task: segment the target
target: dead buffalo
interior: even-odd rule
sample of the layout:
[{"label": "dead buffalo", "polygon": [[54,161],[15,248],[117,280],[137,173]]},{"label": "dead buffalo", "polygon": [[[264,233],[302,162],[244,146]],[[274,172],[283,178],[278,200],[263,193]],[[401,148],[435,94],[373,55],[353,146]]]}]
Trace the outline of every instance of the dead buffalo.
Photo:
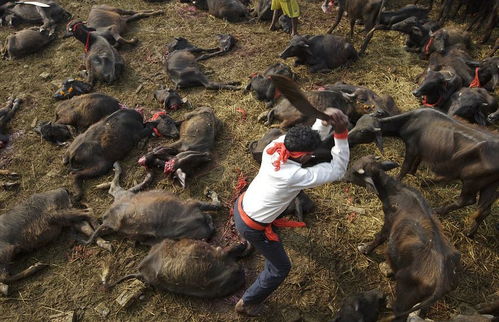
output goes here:
[{"label": "dead buffalo", "polygon": [[203,241],[187,239],[176,241],[166,239],[152,247],[149,253],[139,265],[138,269],[139,273],[128,275],[109,286],[111,287],[128,279],[137,278],[158,289],[180,294],[205,298],[212,298],[228,296],[241,288],[244,284],[245,279],[243,267],[235,261],[247,254],[248,243],[241,243],[229,248],[214,247]]},{"label": "dead buffalo", "polygon": [[209,53],[214,52],[218,50],[218,48],[203,49],[196,46],[189,42],[186,38],[182,37],[175,37],[174,40],[167,44],[167,53],[169,53],[173,52],[177,50],[188,50],[189,52],[197,54],[202,53]]},{"label": "dead buffalo", "polygon": [[221,126],[221,122],[215,115],[212,108],[208,107],[199,107],[193,111],[184,115],[184,120],[176,122],[180,124],[180,139],[173,143],[166,146],[161,146],[156,148],[139,159],[139,164],[146,167],[149,171],[148,175],[143,183],[139,184],[141,188],[153,179],[153,168],[161,168],[166,175],[173,174],[184,187],[185,185],[186,176],[190,175],[198,171],[200,167],[211,161],[211,152],[215,143],[215,138]]},{"label": "dead buffalo", "polygon": [[120,109],[120,103],[112,97],[98,93],[91,93],[78,96],[68,100],[59,103],[56,108],[56,118],[55,122],[46,122],[40,125],[37,130],[46,140],[56,143],[65,142],[71,138],[70,131],[65,125],[73,126],[78,133],[82,133],[91,125],[97,122],[104,117],[109,115]]},{"label": "dead buffalo", "polygon": [[482,87],[489,91],[493,92],[496,88],[499,83],[499,57],[490,57],[485,59],[478,64],[475,69],[475,77],[469,87]]},{"label": "dead buffalo", "polygon": [[69,78],[62,83],[61,88],[57,90],[53,97],[58,100],[69,99],[76,96],[88,93],[92,90],[92,85],[75,79]]},{"label": "dead buffalo", "polygon": [[407,173],[415,174],[420,162],[425,162],[440,178],[448,180],[460,179],[463,185],[459,199],[452,204],[435,209],[436,213],[443,214],[475,203],[478,194],[478,209],[473,218],[475,222],[467,234],[470,238],[475,234],[481,222],[490,214],[492,205],[498,197],[497,190],[499,186],[499,164],[494,161],[499,159],[499,136],[482,128],[476,129],[454,119],[441,112],[427,108],[421,108],[396,116],[378,119],[368,115],[364,116],[349,133],[349,143],[354,144],[373,142],[377,140],[381,142],[382,135],[398,137],[404,141],[406,147],[405,158],[399,176],[401,180]]},{"label": "dead buffalo", "polygon": [[[355,123],[363,114],[374,112],[374,107],[366,109],[362,106],[351,102],[349,98],[345,97],[341,91],[337,90],[323,90],[319,91],[314,91],[306,92],[305,94],[309,101],[318,109],[322,111],[329,107],[335,107],[339,109],[345,114],[347,115],[351,123]],[[284,98],[266,114],[266,125],[272,124],[273,120],[278,120],[282,122],[278,125],[282,128],[288,128],[298,124],[312,125],[315,121],[315,117],[303,114],[292,105],[290,101]]]},{"label": "dead buffalo", "polygon": [[117,232],[133,239],[152,244],[167,238],[176,239],[184,238],[201,239],[208,239],[214,234],[214,227],[211,216],[202,211],[212,211],[222,209],[216,194],[212,193],[213,202],[209,203],[193,200],[183,201],[171,193],[161,190],[153,190],[142,192],[137,192],[123,189],[119,184],[119,180],[121,173],[121,168],[117,161],[114,165],[115,175],[108,192],[114,197],[114,202],[108,210],[103,214],[103,222],[85,244],[91,244],[95,238],[113,232]]},{"label": "dead buffalo", "polygon": [[162,89],[154,91],[154,98],[161,104],[165,111],[175,111],[179,109],[186,103],[187,103],[187,99],[182,99],[176,91],[172,89],[166,88],[167,89]]},{"label": "dead buffalo", "polygon": [[64,156],[64,164],[67,164],[73,176],[76,193],[76,200],[80,199],[83,193],[82,188],[82,180],[88,178],[97,177],[106,173],[111,169],[114,162],[123,159],[136,145],[140,140],[151,135],[154,124],[150,123],[143,124],[143,118],[141,114],[134,110],[128,109],[121,109],[102,119],[88,128],[85,132],[77,136],[68,148]]},{"label": "dead buffalo", "polygon": [[247,19],[249,16],[249,12],[248,8],[244,6],[242,2],[238,0],[193,0],[192,2],[197,8],[202,10],[206,10],[212,15],[216,17],[221,19],[225,19],[230,22],[238,22]]},{"label": "dead buffalo", "polygon": [[354,104],[362,106],[356,110],[361,110],[362,107],[366,112],[360,114],[371,114],[379,118],[400,114],[400,110],[396,105],[392,97],[388,95],[379,96],[371,90],[365,87],[352,85],[341,82],[338,82],[332,85],[323,85],[324,89],[341,92],[345,98]]},{"label": "dead buffalo", "polygon": [[104,117],[109,115],[120,109],[120,102],[114,98],[105,94],[95,93],[91,93],[78,96],[68,100],[59,103],[56,107],[56,119],[54,123],[74,126],[78,132],[83,132],[90,126],[100,120]]},{"label": "dead buffalo", "polygon": [[394,321],[405,322],[409,313],[419,309],[427,310],[431,305],[457,286],[457,271],[460,266],[460,253],[452,246],[444,235],[439,220],[434,216],[431,208],[420,193],[384,173],[398,165],[392,162],[378,162],[372,155],[361,158],[354,163],[346,176],[346,180],[358,185],[369,188],[378,195],[384,206],[384,223],[382,228],[371,243],[358,247],[366,256],[386,240],[388,261],[393,271],[396,284],[393,308],[395,316]]},{"label": "dead buffalo", "polygon": [[192,53],[187,50],[176,50],[168,54],[165,61],[165,68],[170,78],[176,84],[176,89],[181,88],[186,88],[198,86],[203,86],[207,89],[214,90],[222,89],[235,90],[240,90],[238,86],[239,82],[221,83],[213,82],[209,81],[205,75],[201,70],[199,65],[196,61],[196,57]]},{"label": "dead buffalo", "polygon": [[390,28],[394,24],[398,23],[412,17],[416,18],[419,21],[426,21],[430,10],[429,9],[420,7],[415,5],[410,4],[406,6],[392,11],[382,11],[381,14],[379,23]]},{"label": "dead buffalo", "polygon": [[35,2],[25,2],[21,1],[17,2],[12,1],[0,6],[0,23],[5,25],[14,26],[21,23],[36,23],[34,24],[43,23],[40,30],[48,30],[51,36],[55,31],[56,23],[68,19],[72,16],[53,0],[39,0]]},{"label": "dead buffalo", "polygon": [[78,209],[72,208],[69,194],[66,189],[61,188],[41,193],[35,194],[30,197],[4,214],[0,216],[0,283],[7,283],[27,277],[47,265],[38,263],[27,269],[15,275],[10,275],[8,267],[17,254],[32,251],[45,245],[58,237],[63,227],[74,226],[84,221],[90,220],[88,209]]},{"label": "dead buffalo", "polygon": [[347,297],[343,303],[339,311],[330,322],[374,322],[378,321],[378,317],[386,305],[386,297],[379,289],[375,289],[365,292]]},{"label": "dead buffalo", "polygon": [[219,45],[218,50],[215,51],[210,53],[206,53],[198,57],[197,56],[197,61],[200,61],[208,59],[214,57],[219,56],[230,51],[235,45],[237,41],[236,38],[229,34],[217,34],[218,42],[219,40]]},{"label": "dead buffalo", "polygon": [[460,44],[464,45],[468,49],[470,49],[472,44],[470,34],[461,30],[455,29],[442,28],[434,32],[430,31],[428,40],[423,49],[424,54],[428,55],[435,51],[442,54],[446,52],[449,48],[455,45]]},{"label": "dead buffalo", "polygon": [[454,47],[444,54],[435,52],[430,56],[429,65],[425,77],[418,88],[412,92],[415,97],[423,97],[423,105],[428,106],[442,108],[446,105],[448,100],[452,94],[460,89],[464,86],[468,86],[472,83],[474,72],[471,65],[476,64],[467,53],[459,47]]},{"label": "dead buffalo", "polygon": [[353,33],[355,24],[357,20],[362,20],[364,24],[366,32],[370,31],[376,24],[376,21],[382,9],[383,0],[338,0],[339,10],[335,21],[333,25],[329,28],[327,32],[328,34],[332,33],[339,23],[345,11],[347,12],[350,22],[350,38],[353,38]]},{"label": "dead buffalo", "polygon": [[343,38],[331,35],[320,35],[316,36],[302,35],[295,35],[291,40],[289,45],[280,55],[281,58],[296,57],[295,66],[300,65],[308,65],[311,73],[322,72],[329,72],[333,69],[346,64],[357,59],[358,55],[354,47]]},{"label": "dead buffalo", "polygon": [[391,25],[390,30],[398,31],[407,35],[405,46],[404,50],[411,52],[420,53],[424,51],[424,47],[428,42],[430,38],[430,32],[434,32],[441,28],[441,26],[439,23],[432,21],[423,22],[415,17],[411,17],[402,21],[395,23]]},{"label": "dead buffalo", "polygon": [[121,44],[135,44],[139,40],[135,39],[127,40],[120,35],[126,32],[128,22],[134,21],[156,15],[163,14],[163,11],[158,11],[150,10],[137,12],[130,10],[126,10],[105,5],[93,5],[88,16],[86,24],[88,28],[92,29],[104,37],[113,45],[116,43]]},{"label": "dead buffalo", "polygon": [[273,81],[268,77],[271,75],[281,75],[285,76],[289,78],[296,78],[290,67],[282,63],[277,63],[268,67],[263,74],[255,74],[250,77],[250,81],[244,90],[248,91],[252,90],[254,93],[257,100],[264,101],[267,107],[271,107],[275,104],[276,100],[280,98],[280,93],[275,87]]},{"label": "dead buffalo", "polygon": [[264,136],[258,140],[250,142],[248,146],[248,151],[252,156],[255,161],[260,164],[262,160],[262,155],[264,150],[266,146],[279,137],[287,133],[283,130],[278,128],[273,128],[268,130]]},{"label": "dead buffalo", "polygon": [[106,83],[110,84],[117,80],[124,68],[124,60],[115,48],[109,43],[107,39],[86,26],[80,21],[71,21],[67,27],[67,32],[72,34],[75,38],[84,44],[85,57],[84,57],[87,75],[86,80],[88,82],[93,86],[97,80],[105,81]]},{"label": "dead buffalo", "polygon": [[29,29],[25,29],[8,36],[5,42],[2,55],[9,59],[17,59],[38,52],[46,46],[55,38],[54,35],[49,35],[48,31],[40,31],[39,28],[31,28]]},{"label": "dead buffalo", "polygon": [[19,108],[22,101],[18,98],[14,98],[10,97],[7,102],[7,106],[1,109],[0,110],[0,149],[6,146],[9,141],[9,137],[7,133],[7,127],[10,121],[15,114]]},{"label": "dead buffalo", "polygon": [[483,126],[487,126],[487,116],[498,110],[498,103],[496,98],[488,93],[484,88],[463,88],[450,97],[449,107],[447,113],[449,116],[458,116],[467,120],[472,123],[477,123]]},{"label": "dead buffalo", "polygon": [[56,144],[62,146],[66,144],[65,142],[69,141],[74,137],[74,132],[71,127],[62,124],[58,124],[48,121],[42,121],[33,129],[36,133],[40,134],[42,138],[48,141]]}]

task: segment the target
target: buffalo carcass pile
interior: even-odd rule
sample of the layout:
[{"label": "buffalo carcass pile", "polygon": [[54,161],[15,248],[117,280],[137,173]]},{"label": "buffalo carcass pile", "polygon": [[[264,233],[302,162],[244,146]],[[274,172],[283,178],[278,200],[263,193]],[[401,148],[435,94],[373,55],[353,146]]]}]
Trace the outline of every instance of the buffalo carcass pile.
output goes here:
[{"label": "buffalo carcass pile", "polygon": [[[499,318],[499,106],[498,1],[369,0],[299,1],[298,35],[292,36],[282,29],[270,30],[271,1],[213,0],[128,1],[116,0],[94,2],[62,0],[0,1],[0,103],[0,224],[0,320],[69,320],[76,321],[113,320],[238,321],[255,312],[259,321],[487,321]],[[321,143],[303,159],[292,156],[270,175],[278,175],[298,159],[303,171],[332,162],[348,140],[350,152],[348,167],[342,180],[302,190],[286,206],[273,226],[290,260],[289,274],[260,307],[241,311],[237,304],[262,271],[270,270],[258,246],[239,235],[232,207],[261,170],[261,163],[268,159],[268,145],[297,126],[318,128],[320,118],[332,108],[340,110],[348,119],[348,136],[342,139],[321,131]],[[280,21],[290,21],[286,7]],[[296,228],[275,227],[286,222]],[[270,246],[276,242],[262,234]]]}]

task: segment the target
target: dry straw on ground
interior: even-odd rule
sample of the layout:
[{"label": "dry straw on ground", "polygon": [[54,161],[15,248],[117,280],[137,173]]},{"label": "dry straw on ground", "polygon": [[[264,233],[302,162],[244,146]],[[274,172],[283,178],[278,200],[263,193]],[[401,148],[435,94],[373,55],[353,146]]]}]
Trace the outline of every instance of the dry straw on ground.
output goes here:
[{"label": "dry straw on ground", "polygon": [[[308,191],[317,205],[317,210],[306,217],[307,228],[287,230],[280,232],[293,263],[293,270],[283,285],[270,299],[262,321],[286,321],[299,315],[306,321],[323,321],[330,317],[346,296],[364,290],[380,287],[390,295],[394,284],[380,274],[378,265],[384,258],[381,248],[371,258],[360,255],[356,248],[359,243],[369,241],[382,224],[383,216],[380,202],[373,194],[362,188],[342,183],[334,183]],[[235,298],[207,301],[151,291],[129,309],[120,309],[113,300],[122,292],[120,287],[108,294],[98,286],[103,263],[111,263],[111,279],[132,272],[147,252],[147,248],[119,238],[112,238],[114,250],[111,254],[92,246],[93,252],[86,252],[72,245],[73,236],[67,232],[49,246],[18,258],[13,266],[14,272],[39,260],[52,265],[43,272],[11,286],[11,297],[0,299],[0,320],[44,320],[60,311],[75,311],[87,321],[101,319],[94,307],[101,303],[110,309],[108,320],[228,321],[243,320],[232,311]],[[137,47],[125,47],[122,52],[126,62],[126,70],[121,80],[112,86],[99,85],[96,90],[116,97],[128,106],[143,105],[149,115],[161,107],[152,99],[152,92],[161,85],[173,86],[161,67],[165,44],[175,36],[185,37],[200,47],[216,46],[215,33],[230,33],[239,40],[235,50],[226,55],[202,63],[215,80],[246,82],[250,74],[263,71],[267,66],[280,60],[277,55],[287,44],[289,35],[268,31],[268,23],[250,23],[230,24],[199,11],[191,12],[186,5],[175,2],[164,4],[150,4],[137,0],[108,0],[107,4],[127,9],[165,9],[165,15],[150,18],[131,24],[127,36],[141,39]],[[0,154],[0,167],[21,173],[21,185],[19,191],[1,191],[0,198],[2,211],[9,209],[33,193],[72,184],[61,161],[64,150],[41,140],[31,129],[32,121],[53,119],[55,102],[50,97],[62,79],[76,76],[81,64],[82,44],[73,39],[58,39],[41,53],[20,60],[0,62],[0,100],[4,102],[9,95],[24,95],[25,102],[11,124],[12,144]],[[256,122],[256,116],[266,109],[263,104],[244,92],[212,91],[198,88],[180,91],[194,106],[205,105],[213,107],[224,125],[215,150],[217,165],[209,174],[198,177],[185,192],[163,177],[155,186],[186,196],[203,199],[202,192],[206,186],[218,192],[225,202],[229,199],[240,171],[252,178],[259,169],[246,150],[247,143],[262,136],[268,128]],[[403,50],[403,36],[393,32],[378,32],[372,40],[367,55],[348,67],[338,69],[328,74],[311,75],[305,67],[292,68],[300,75],[299,83],[306,90],[317,85],[342,81],[371,88],[378,93],[392,95],[400,108],[405,111],[417,108],[418,103],[411,93],[415,86],[416,77],[425,69],[426,62]],[[474,207],[469,207],[442,218],[445,233],[462,253],[463,269],[458,287],[431,310],[430,317],[439,320],[453,314],[460,303],[476,304],[498,289],[498,239],[494,226],[497,221],[498,206],[495,202],[491,215],[481,227],[474,240],[467,239],[463,234]],[[322,14],[319,2],[301,1],[302,14],[299,29],[301,33],[322,34],[332,22],[333,16]],[[145,172],[135,163],[139,156],[152,147],[168,142],[162,139],[151,139],[144,150],[136,149],[123,161],[126,173],[121,183],[128,188],[143,178]],[[113,200],[105,192],[94,189],[95,185],[110,179],[111,174],[85,183],[86,200],[98,218]],[[449,202],[458,196],[460,185],[456,184],[420,189],[433,206]],[[78,1],[60,0],[61,4],[76,17],[85,18],[95,1]],[[399,162],[403,161],[404,147],[399,140],[387,139],[384,157]],[[250,282],[264,263],[258,255],[243,261]],[[418,188],[433,175],[422,168],[415,177],[406,177],[405,182]],[[368,153],[380,154],[372,144],[352,149],[353,160]],[[219,231],[227,221],[228,210],[213,215]],[[488,45],[478,47],[472,54],[478,59],[483,58],[490,49]],[[363,40],[358,25],[354,41],[357,49]],[[347,23],[345,18],[336,34],[347,35]],[[4,39],[12,30],[1,26],[0,38]],[[351,206],[364,209],[365,215],[348,210]],[[39,75],[43,72],[50,72],[50,79],[42,80]],[[238,108],[246,110],[249,116],[244,121]],[[184,110],[172,113],[175,118],[180,118]],[[135,92],[142,83],[142,91]],[[220,240],[220,232],[214,240]]]}]

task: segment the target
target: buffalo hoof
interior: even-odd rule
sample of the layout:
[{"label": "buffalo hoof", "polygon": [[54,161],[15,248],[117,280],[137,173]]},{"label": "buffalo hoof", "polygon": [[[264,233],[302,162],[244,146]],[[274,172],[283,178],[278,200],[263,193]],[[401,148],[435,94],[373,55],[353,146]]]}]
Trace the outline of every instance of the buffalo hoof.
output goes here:
[{"label": "buffalo hoof", "polygon": [[369,244],[367,243],[363,243],[361,244],[356,248],[361,252],[361,253],[365,255],[369,255],[370,251],[369,253],[368,248]]},{"label": "buffalo hoof", "polygon": [[221,204],[220,200],[219,199],[218,195],[215,191],[211,190],[208,188],[206,188],[204,192],[204,193],[206,197],[211,199],[214,206],[220,206]]},{"label": "buffalo hoof", "polygon": [[379,269],[384,276],[389,278],[393,276],[393,272],[390,266],[387,262],[383,262],[378,265],[378,267]]},{"label": "buffalo hoof", "polygon": [[476,231],[477,233],[478,227],[479,225],[476,223],[474,223],[471,229],[466,233],[466,237],[471,238],[469,239],[473,239],[475,235]]},{"label": "buffalo hoof", "polygon": [[0,293],[5,296],[9,296],[8,295],[9,286],[6,284],[4,284],[0,282]]}]

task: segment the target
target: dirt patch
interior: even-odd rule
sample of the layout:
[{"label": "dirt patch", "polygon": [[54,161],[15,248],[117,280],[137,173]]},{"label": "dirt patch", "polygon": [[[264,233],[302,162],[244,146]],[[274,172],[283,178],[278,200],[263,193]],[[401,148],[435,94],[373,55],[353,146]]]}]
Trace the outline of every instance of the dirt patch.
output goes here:
[{"label": "dirt patch", "polygon": [[[382,275],[378,267],[384,256],[381,248],[371,258],[360,255],[356,248],[359,243],[369,241],[381,226],[383,219],[381,204],[375,196],[362,188],[342,183],[335,183],[307,191],[317,204],[317,210],[306,218],[307,228],[280,231],[293,265],[292,273],[268,302],[268,307],[261,321],[285,321],[297,312],[307,321],[321,321],[331,317],[346,295],[377,287],[393,295],[393,283]],[[242,319],[233,312],[233,305],[242,292],[225,299],[209,301],[149,290],[131,307],[123,309],[114,301],[126,286],[121,286],[108,293],[100,288],[100,278],[103,265],[110,265],[110,280],[133,272],[149,249],[117,237],[112,239],[114,252],[108,253],[94,246],[82,247],[72,242],[74,235],[65,232],[57,241],[38,251],[18,257],[12,268],[15,272],[37,261],[49,262],[51,267],[28,279],[12,285],[10,298],[0,298],[0,320],[45,320],[61,311],[75,311],[83,320],[92,321],[102,318],[96,307],[108,307],[108,320],[227,321]],[[96,91],[114,96],[127,106],[144,106],[147,116],[161,107],[153,100],[153,92],[162,85],[173,86],[163,69],[162,60],[166,44],[175,36],[185,37],[198,46],[208,48],[216,46],[216,33],[230,33],[238,39],[236,49],[227,55],[202,62],[213,80],[246,82],[252,73],[265,71],[266,67],[280,60],[277,56],[288,43],[289,35],[268,31],[268,23],[250,23],[230,24],[178,3],[152,4],[137,0],[108,0],[107,4],[127,9],[164,9],[166,14],[132,23],[127,38],[138,37],[139,45],[120,49],[126,63],[125,73],[114,86],[97,85]],[[81,64],[82,44],[71,38],[57,40],[39,54],[15,61],[0,61],[0,101],[5,101],[10,94],[25,95],[25,102],[11,124],[12,143],[0,153],[0,167],[22,174],[19,191],[0,191],[0,207],[3,212],[34,193],[63,186],[71,187],[71,181],[62,162],[63,149],[42,141],[31,129],[32,122],[53,119],[55,102],[52,97],[56,84],[69,77],[76,77]],[[244,92],[211,91],[198,88],[180,91],[195,106],[210,105],[224,124],[215,149],[217,164],[210,172],[191,181],[189,189],[183,190],[165,177],[157,181],[155,187],[171,191],[184,197],[202,199],[205,186],[215,190],[224,204],[228,203],[241,173],[252,179],[259,169],[246,150],[247,143],[262,136],[268,129],[255,120],[266,107]],[[391,94],[400,108],[405,111],[419,107],[412,94],[417,76],[426,68],[426,63],[403,50],[404,37],[394,32],[378,32],[372,40],[366,56],[348,67],[336,69],[333,73],[312,75],[303,65],[292,70],[300,75],[299,84],[306,89],[340,81],[368,87],[380,94]],[[494,203],[491,215],[481,227],[474,241],[463,236],[475,207],[469,207],[442,218],[445,233],[461,252],[464,269],[457,288],[434,307],[429,316],[438,321],[454,313],[461,302],[476,304],[499,287],[498,236],[494,226],[498,219],[498,204]],[[310,34],[322,34],[331,24],[334,16],[322,14],[319,2],[300,2],[303,14],[300,20],[299,32]],[[141,181],[146,172],[136,164],[139,157],[156,146],[170,141],[156,138],[150,140],[144,150],[135,149],[122,163],[125,173],[121,184],[128,188]],[[95,185],[110,180],[111,174],[85,183],[85,199],[98,218],[113,201],[106,192],[95,189]],[[458,197],[460,185],[454,184],[421,189],[431,205],[439,206]],[[213,215],[218,231],[214,243],[229,243],[231,232],[226,225],[229,213],[227,209]],[[93,1],[74,1],[60,0],[61,4],[76,17],[85,19]],[[404,155],[403,143],[387,138],[384,157],[401,163]],[[262,257],[254,256],[243,261],[247,271],[247,281],[251,282],[263,265]],[[428,170],[420,169],[416,177],[408,176],[405,182],[418,188],[433,176]],[[373,144],[352,149],[353,160],[369,153],[379,154]],[[484,58],[490,49],[490,44],[476,48],[472,55],[478,59]],[[358,25],[354,39],[355,48],[359,48],[363,38]],[[345,18],[336,32],[345,36],[349,30]],[[4,39],[12,30],[1,26],[0,39]],[[185,109],[172,113],[173,118],[180,118]],[[39,76],[43,71],[51,74],[46,80]],[[360,214],[355,208],[365,209],[365,214]]]}]

